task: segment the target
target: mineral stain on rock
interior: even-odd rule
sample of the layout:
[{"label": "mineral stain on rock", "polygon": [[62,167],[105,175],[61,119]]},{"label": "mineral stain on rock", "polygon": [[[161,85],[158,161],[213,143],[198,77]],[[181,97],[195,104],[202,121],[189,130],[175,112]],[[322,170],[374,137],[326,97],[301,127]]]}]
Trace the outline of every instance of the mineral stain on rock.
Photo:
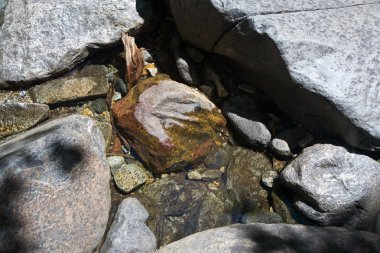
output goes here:
[{"label": "mineral stain on rock", "polygon": [[160,75],[141,82],[131,90],[127,96],[115,104],[113,109],[117,125],[133,147],[148,166],[156,172],[161,173],[167,170],[194,164],[202,157],[206,156],[216,141],[218,134],[222,131],[225,126],[226,122],[224,118],[213,103],[208,100],[206,96],[196,90],[185,85],[174,81],[163,75]]}]

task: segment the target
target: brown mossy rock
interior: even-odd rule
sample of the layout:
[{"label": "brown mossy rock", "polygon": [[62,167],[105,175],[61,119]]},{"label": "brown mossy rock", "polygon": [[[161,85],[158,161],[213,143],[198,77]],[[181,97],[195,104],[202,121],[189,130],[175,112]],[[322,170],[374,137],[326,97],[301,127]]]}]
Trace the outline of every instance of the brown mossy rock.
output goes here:
[{"label": "brown mossy rock", "polygon": [[194,89],[182,84],[169,79],[169,77],[164,75],[160,75],[143,81],[131,89],[126,97],[114,104],[113,110],[116,124],[121,130],[122,134],[126,137],[130,144],[149,167],[156,173],[162,173],[166,171],[196,164],[201,158],[207,155],[215,143],[218,137],[218,133],[222,132],[226,124],[224,117],[219,113],[217,108],[206,96]]}]

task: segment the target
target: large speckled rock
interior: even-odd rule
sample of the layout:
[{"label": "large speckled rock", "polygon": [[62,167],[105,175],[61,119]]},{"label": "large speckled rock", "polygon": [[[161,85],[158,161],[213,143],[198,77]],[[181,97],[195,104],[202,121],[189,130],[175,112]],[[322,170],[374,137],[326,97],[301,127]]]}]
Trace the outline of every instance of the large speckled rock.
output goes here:
[{"label": "large speckled rock", "polygon": [[36,0],[32,1],[14,0],[8,2],[4,14],[4,22],[0,28],[0,87],[13,87],[27,82],[46,79],[52,75],[58,74],[71,68],[88,56],[90,51],[117,42],[120,38],[122,32],[135,32],[144,24],[154,22],[158,10],[151,1],[141,0],[84,0],[80,1]]},{"label": "large speckled rock", "polygon": [[107,234],[107,237],[101,248],[100,253],[149,253],[155,251],[156,247],[156,238],[152,232],[145,223],[149,215],[149,214],[142,204],[135,198],[128,198],[123,200],[119,206],[111,227]]},{"label": "large speckled rock", "polygon": [[380,252],[380,236],[366,232],[352,231],[342,228],[333,227],[323,228],[300,225],[274,224],[256,224],[244,225],[240,224],[220,228],[212,229],[192,235],[183,239],[170,244],[160,249],[157,253],[196,253],[200,252],[215,253],[251,253],[255,252],[266,253],[278,252],[297,253],[306,253],[311,252],[315,253],[338,252],[362,253],[363,252]]},{"label": "large speckled rock", "polygon": [[106,227],[110,206],[110,189],[109,185],[110,175],[104,152],[104,140],[99,130],[90,118],[75,115],[46,123],[12,139],[0,145],[0,248],[2,252],[90,252],[95,249],[102,237]]},{"label": "large speckled rock", "polygon": [[380,3],[371,0],[307,1],[302,0],[292,1],[271,1],[261,0],[257,1],[245,0],[238,1],[224,0],[188,0],[178,1],[172,0],[169,5],[180,34],[185,41],[201,48],[221,55],[231,60],[239,77],[256,85],[272,97],[280,109],[302,123],[312,131],[337,136],[353,146],[368,149],[373,149],[380,146],[380,111],[378,107],[380,100],[380,82],[378,77],[380,73],[380,51],[375,49],[380,48]]},{"label": "large speckled rock", "polygon": [[320,225],[327,226],[342,226],[355,229],[380,233],[380,164],[376,161],[366,156],[350,153],[344,148],[326,144],[319,144],[305,149],[302,154],[293,161],[282,171],[280,179],[282,185],[289,190],[288,196],[293,199],[293,203],[300,212],[310,220]]},{"label": "large speckled rock", "polygon": [[143,186],[135,196],[141,201],[150,214],[147,224],[156,236],[159,247],[180,239],[193,233],[230,224],[234,222],[234,217],[236,201],[233,193],[221,186],[216,190],[211,190],[206,182],[187,181],[181,173],[176,175],[160,179],[151,184]]},{"label": "large speckled rock", "polygon": [[113,109],[117,126],[119,126],[131,145],[148,166],[156,172],[161,173],[167,170],[179,168],[195,163],[201,158],[207,155],[213,146],[218,135],[223,129],[225,125],[225,120],[216,107],[206,96],[196,90],[185,85],[171,80],[164,76],[158,76],[146,80],[133,87],[126,97],[115,104]]},{"label": "large speckled rock", "polygon": [[228,166],[226,172],[226,182],[227,188],[232,190],[235,194],[240,204],[245,207],[246,211],[251,211],[259,209],[263,209],[265,210],[269,209],[268,197],[268,193],[261,185],[261,179],[264,173],[272,170],[272,166],[268,158],[262,153],[256,152],[248,149],[237,147],[238,148],[233,148],[231,161]]},{"label": "large speckled rock", "polygon": [[47,105],[35,103],[27,103],[9,102],[4,103],[0,103],[0,138],[14,134],[28,129],[34,126],[48,117],[49,108]]},{"label": "large speckled rock", "polygon": [[89,98],[103,95],[104,97],[107,93],[109,88],[107,76],[109,72],[106,66],[96,65],[89,65],[91,66],[86,66],[82,69],[67,76],[56,79],[50,80],[40,85],[35,86],[30,89],[29,93],[33,101],[38,103],[51,104],[83,99],[84,98]]}]

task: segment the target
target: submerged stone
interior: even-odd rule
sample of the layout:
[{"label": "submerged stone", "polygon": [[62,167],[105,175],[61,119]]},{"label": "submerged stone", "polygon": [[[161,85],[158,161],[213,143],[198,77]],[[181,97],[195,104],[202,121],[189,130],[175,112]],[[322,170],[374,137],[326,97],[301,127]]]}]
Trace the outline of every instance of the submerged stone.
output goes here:
[{"label": "submerged stone", "polygon": [[131,89],[128,95],[114,105],[115,122],[121,129],[122,134],[128,139],[131,145],[148,166],[156,172],[161,173],[173,169],[182,168],[188,165],[194,165],[201,158],[206,156],[214,145],[219,133],[224,129],[226,123],[224,117],[219,113],[217,108],[206,96],[194,89],[182,84],[169,79],[163,75],[147,79]]}]

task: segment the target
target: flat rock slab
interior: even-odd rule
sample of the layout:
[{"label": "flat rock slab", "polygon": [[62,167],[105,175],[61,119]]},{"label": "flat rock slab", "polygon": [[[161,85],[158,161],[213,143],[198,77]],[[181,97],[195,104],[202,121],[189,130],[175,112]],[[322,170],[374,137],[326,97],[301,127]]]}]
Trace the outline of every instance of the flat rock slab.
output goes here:
[{"label": "flat rock slab", "polygon": [[359,253],[366,252],[380,252],[380,236],[366,232],[354,231],[335,227],[323,228],[299,225],[277,224],[253,224],[245,225],[239,224],[200,232],[170,244],[160,249],[157,253],[196,253],[200,252],[215,253],[250,253],[254,252],[267,253],[277,252],[298,253],[306,253],[313,252],[317,253],[336,252],[342,253],[345,252]]},{"label": "flat rock slab", "polygon": [[313,222],[323,226],[342,226],[354,229],[363,230],[380,233],[380,163],[366,156],[350,153],[342,147],[325,144],[318,144],[306,149],[282,171],[280,178],[281,185],[288,190],[287,196],[291,199],[296,208],[307,218]]},{"label": "flat rock slab", "polygon": [[155,9],[144,1],[126,0],[93,0],[75,1],[41,0],[31,1],[15,0],[8,2],[4,14],[4,21],[0,29],[0,88],[13,87],[28,82],[46,79],[52,75],[56,75],[71,68],[86,57],[90,50],[114,43],[120,39],[122,32],[136,30],[152,18]]},{"label": "flat rock slab", "polygon": [[29,94],[34,102],[46,104],[54,104],[99,96],[105,96],[109,89],[109,85],[107,75],[109,72],[106,66],[98,65],[89,65],[91,66],[86,66],[82,69],[67,76],[48,81],[40,85],[35,86],[29,89]]},{"label": "flat rock slab", "polygon": [[169,170],[176,169],[181,169],[185,166],[193,165],[208,154],[213,146],[214,146],[219,134],[223,131],[226,123],[224,118],[215,105],[204,95],[198,91],[183,84],[171,80],[166,76],[157,76],[139,83],[129,91],[129,93],[121,100],[114,104],[113,109],[116,124],[127,138],[130,144],[149,167],[157,173],[162,173]]},{"label": "flat rock slab", "polygon": [[371,150],[380,147],[380,111],[378,107],[380,100],[380,82],[378,77],[380,73],[380,51],[375,49],[380,48],[380,2],[367,0],[331,1],[258,1],[253,2],[249,0],[241,1],[193,0],[177,1],[171,0],[170,6],[179,31],[184,40],[203,49],[222,55],[234,62],[237,74],[248,82],[253,82],[258,87],[268,93],[282,110],[314,132],[336,136],[353,146]]},{"label": "flat rock slab", "polygon": [[12,139],[0,145],[0,249],[6,252],[92,252],[100,241],[106,228],[110,206],[110,189],[109,185],[110,175],[109,169],[104,152],[104,141],[99,129],[91,118],[75,115],[46,123]]},{"label": "flat rock slab", "polygon": [[35,103],[28,103],[8,102],[0,103],[0,138],[15,134],[28,129],[34,126],[48,117],[49,108],[47,105]]}]

